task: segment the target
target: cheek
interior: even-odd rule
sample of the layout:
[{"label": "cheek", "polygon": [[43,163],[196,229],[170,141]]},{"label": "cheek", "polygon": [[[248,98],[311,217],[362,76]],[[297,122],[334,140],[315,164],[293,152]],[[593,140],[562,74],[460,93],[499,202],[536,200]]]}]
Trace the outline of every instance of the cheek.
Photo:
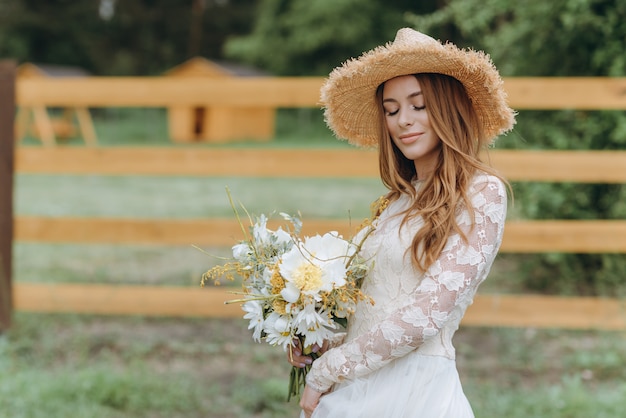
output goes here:
[{"label": "cheek", "polygon": [[430,124],[429,117],[426,111],[422,112],[421,111],[418,117],[418,120],[421,125],[427,128],[430,128]]}]

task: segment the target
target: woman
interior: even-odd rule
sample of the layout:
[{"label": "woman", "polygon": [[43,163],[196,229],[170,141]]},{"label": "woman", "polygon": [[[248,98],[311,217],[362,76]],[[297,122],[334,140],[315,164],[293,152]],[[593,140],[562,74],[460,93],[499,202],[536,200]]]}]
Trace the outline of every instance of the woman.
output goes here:
[{"label": "woman", "polygon": [[[393,43],[374,49],[334,70],[321,90],[327,123],[337,136],[359,146],[378,146],[380,175],[389,192],[386,196],[388,204],[378,218],[375,231],[365,242],[361,253],[375,262],[362,290],[376,303],[361,302],[350,320],[346,337],[338,344],[331,344],[312,365],[301,400],[304,417],[386,417],[453,418],[472,417],[473,413],[460,385],[452,338],[479,285],[487,276],[502,239],[507,203],[505,183],[492,168],[481,162],[479,153],[499,135],[512,129],[515,113],[508,107],[500,76],[488,57],[484,53],[460,49],[450,44],[443,45],[429,37],[410,29],[400,29]],[[298,367],[312,361],[297,350],[289,361]]]}]

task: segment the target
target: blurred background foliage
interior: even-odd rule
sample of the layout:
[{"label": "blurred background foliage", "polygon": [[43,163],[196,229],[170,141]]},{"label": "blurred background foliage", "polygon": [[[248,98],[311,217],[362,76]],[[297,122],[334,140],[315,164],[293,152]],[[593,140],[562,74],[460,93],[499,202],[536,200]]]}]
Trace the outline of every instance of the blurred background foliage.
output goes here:
[{"label": "blurred background foliage", "polygon": [[[341,62],[375,46],[391,40],[399,27],[410,26],[443,40],[448,40],[460,46],[487,50],[504,76],[582,76],[623,77],[626,73],[626,2],[619,0],[531,0],[523,2],[504,0],[433,0],[416,2],[412,0],[193,0],[94,0],[77,2],[69,0],[0,0],[0,57],[38,63],[79,66],[96,75],[157,75],[193,56],[199,55],[217,61],[229,61],[256,67],[271,75],[284,76],[324,75]],[[514,132],[500,139],[497,147],[521,149],[624,150],[626,143],[626,115],[624,111],[564,110],[560,111],[520,111]],[[527,290],[548,293],[595,295],[623,295],[625,289],[626,259],[620,254],[541,254],[537,255],[506,255],[518,264]],[[515,201],[511,216],[534,219],[626,219],[626,189],[625,185],[587,184],[514,183]]]}]

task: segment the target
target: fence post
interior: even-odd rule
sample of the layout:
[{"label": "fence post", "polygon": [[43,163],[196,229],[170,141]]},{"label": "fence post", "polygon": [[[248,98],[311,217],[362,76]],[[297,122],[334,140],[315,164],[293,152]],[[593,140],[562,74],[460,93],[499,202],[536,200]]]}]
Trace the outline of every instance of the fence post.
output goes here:
[{"label": "fence post", "polygon": [[13,230],[13,190],[14,168],[14,133],[15,101],[15,83],[16,65],[14,61],[6,60],[0,60],[0,333],[9,328],[11,323],[13,301],[12,294],[12,252]]}]

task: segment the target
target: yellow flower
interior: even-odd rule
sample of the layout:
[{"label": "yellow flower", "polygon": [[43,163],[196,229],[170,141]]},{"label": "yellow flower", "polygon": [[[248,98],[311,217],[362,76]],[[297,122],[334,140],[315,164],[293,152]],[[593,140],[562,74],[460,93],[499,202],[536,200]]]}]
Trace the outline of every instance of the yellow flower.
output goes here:
[{"label": "yellow flower", "polygon": [[309,291],[318,289],[323,285],[322,276],[322,269],[318,265],[305,263],[299,265],[294,271],[292,280],[299,289],[303,291]]},{"label": "yellow flower", "polygon": [[285,286],[285,282],[279,271],[278,264],[274,267],[272,275],[270,279],[270,285],[272,286],[271,293],[274,294],[278,294],[283,290]]},{"label": "yellow flower", "polygon": [[356,251],[356,246],[345,240],[335,232],[330,232],[322,236],[318,235],[306,238],[303,242],[299,242],[289,251],[283,255],[280,267],[280,272],[285,281],[285,288],[280,292],[284,299],[291,303],[296,303],[302,294],[318,299],[321,292],[327,292],[346,284],[346,262]]},{"label": "yellow flower", "polygon": [[281,299],[275,299],[272,303],[272,307],[273,311],[281,315],[287,314],[286,313],[286,306],[287,302]]}]

